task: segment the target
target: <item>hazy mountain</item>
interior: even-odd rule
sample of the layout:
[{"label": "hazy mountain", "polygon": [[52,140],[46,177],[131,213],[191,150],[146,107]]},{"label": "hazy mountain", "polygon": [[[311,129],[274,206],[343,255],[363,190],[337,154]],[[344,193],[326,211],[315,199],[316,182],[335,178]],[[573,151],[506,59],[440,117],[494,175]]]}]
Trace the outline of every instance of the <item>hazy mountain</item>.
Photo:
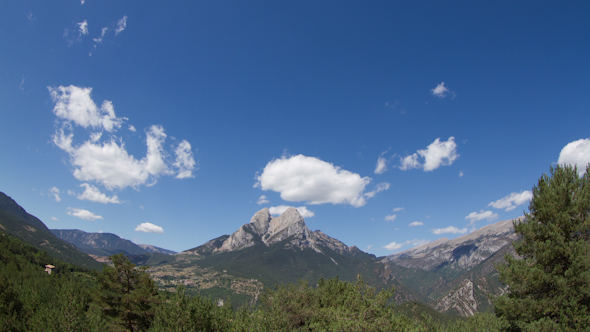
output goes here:
[{"label": "hazy mountain", "polygon": [[109,233],[89,233],[79,230],[51,230],[57,237],[74,245],[80,250],[88,254],[99,256],[109,256],[118,253],[123,252],[127,255],[140,255],[148,253],[170,254],[174,254],[175,252],[149,245],[138,245],[129,240],[124,239],[115,234]]},{"label": "hazy mountain", "polygon": [[43,222],[34,216],[29,214],[10,197],[0,191],[0,232],[4,232],[45,251],[53,257],[66,262],[90,269],[101,269],[102,265],[86,254],[80,251],[73,245],[56,237],[46,226]]},{"label": "hazy mountain", "polygon": [[[487,294],[497,295],[505,292],[505,286],[499,282],[494,263],[503,262],[505,254],[515,255],[512,242],[518,239],[513,227],[513,222],[522,220],[522,217],[517,219],[501,221],[481,228],[469,234],[450,240],[445,238],[385,257],[382,261],[387,264],[394,270],[393,275],[425,297],[422,301],[426,301],[439,311],[444,312],[451,312],[463,316],[468,316],[478,311],[483,311],[491,308],[491,302]],[[413,274],[415,280],[409,280]]]}]

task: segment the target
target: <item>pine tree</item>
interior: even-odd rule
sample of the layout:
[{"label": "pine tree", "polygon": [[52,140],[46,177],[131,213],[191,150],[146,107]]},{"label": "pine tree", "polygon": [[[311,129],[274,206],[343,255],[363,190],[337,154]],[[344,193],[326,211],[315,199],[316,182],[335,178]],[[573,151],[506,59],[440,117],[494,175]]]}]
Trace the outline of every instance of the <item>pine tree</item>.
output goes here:
[{"label": "pine tree", "polygon": [[543,174],[533,192],[533,196],[529,208],[530,213],[525,213],[525,219],[514,224],[515,232],[520,235],[520,240],[513,244],[519,259],[506,255],[507,265],[496,266],[500,273],[500,280],[509,286],[507,294],[499,297],[495,303],[495,309],[498,316],[507,318],[514,330],[542,330],[546,331],[565,330],[585,330],[590,324],[590,164],[583,176],[579,177],[576,166],[559,166],[549,168],[551,175]]},{"label": "pine tree", "polygon": [[145,266],[137,268],[122,253],[108,257],[114,265],[114,267],[105,266],[97,278],[100,292],[100,299],[103,305],[105,315],[114,319],[116,323],[129,331],[144,331],[148,329],[153,319],[154,313],[154,305],[157,299],[157,288],[154,282],[146,271],[149,267]]}]

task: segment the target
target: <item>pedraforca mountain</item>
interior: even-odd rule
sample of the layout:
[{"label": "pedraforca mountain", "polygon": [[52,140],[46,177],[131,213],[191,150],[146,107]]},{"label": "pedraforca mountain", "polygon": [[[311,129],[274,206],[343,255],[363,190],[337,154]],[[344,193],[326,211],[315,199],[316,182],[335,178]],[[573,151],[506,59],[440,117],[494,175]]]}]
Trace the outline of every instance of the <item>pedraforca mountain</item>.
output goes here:
[{"label": "pedraforca mountain", "polygon": [[322,248],[328,248],[340,254],[348,256],[368,255],[354,246],[349,247],[340,241],[330,237],[318,230],[312,232],[308,229],[302,216],[296,208],[290,207],[278,217],[272,217],[268,208],[265,208],[255,213],[250,222],[241,226],[238,230],[229,236],[226,235],[212,240],[196,248],[184,252],[184,253],[201,254],[206,254],[235,251],[251,247],[257,244],[262,243],[268,247],[280,243],[286,248],[292,249],[297,248],[301,249],[306,248],[310,248],[319,253],[323,253]]}]

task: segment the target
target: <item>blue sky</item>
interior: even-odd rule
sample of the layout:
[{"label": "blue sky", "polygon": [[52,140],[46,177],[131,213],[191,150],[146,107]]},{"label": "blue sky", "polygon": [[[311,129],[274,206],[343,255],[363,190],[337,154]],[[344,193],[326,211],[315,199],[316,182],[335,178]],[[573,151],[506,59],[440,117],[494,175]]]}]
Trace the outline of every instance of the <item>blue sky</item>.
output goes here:
[{"label": "blue sky", "polygon": [[590,100],[590,3],[535,1],[423,1],[232,1],[148,2],[80,0],[76,1],[4,1],[0,3],[0,189],[52,228],[112,232],[121,237],[178,251],[189,249],[223,234],[231,234],[262,208],[300,207],[311,230],[319,229],[345,243],[382,256],[443,237],[454,238],[495,221],[522,216],[538,178],[555,163],[587,164],[590,160],[589,108]]}]

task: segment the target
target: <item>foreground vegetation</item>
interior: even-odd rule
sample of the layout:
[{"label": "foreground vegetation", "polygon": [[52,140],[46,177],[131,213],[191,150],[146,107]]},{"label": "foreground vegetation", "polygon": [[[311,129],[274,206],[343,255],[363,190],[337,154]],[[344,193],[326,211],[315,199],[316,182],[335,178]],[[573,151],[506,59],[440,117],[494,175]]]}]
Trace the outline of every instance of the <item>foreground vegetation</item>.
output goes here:
[{"label": "foreground vegetation", "polygon": [[[314,288],[304,281],[278,286],[261,294],[258,305],[234,310],[229,303],[221,304],[200,296],[189,296],[181,286],[173,293],[159,293],[155,283],[146,271],[148,267],[137,267],[122,254],[110,256],[113,266],[104,266],[101,272],[85,270],[56,260],[34,247],[4,234],[0,234],[0,331],[449,331],[586,331],[590,323],[590,215],[590,166],[581,178],[575,168],[559,166],[551,169],[551,176],[544,175],[533,190],[530,212],[522,222],[515,224],[515,230],[522,238],[514,246],[521,259],[506,257],[507,265],[497,266],[501,280],[509,286],[509,292],[495,300],[495,315],[490,313],[478,314],[467,319],[448,320],[415,304],[397,307],[390,304],[394,289],[377,290],[366,285],[360,276],[353,282],[342,281],[337,278],[319,280]],[[50,276],[44,270],[45,263],[56,266]]]}]

